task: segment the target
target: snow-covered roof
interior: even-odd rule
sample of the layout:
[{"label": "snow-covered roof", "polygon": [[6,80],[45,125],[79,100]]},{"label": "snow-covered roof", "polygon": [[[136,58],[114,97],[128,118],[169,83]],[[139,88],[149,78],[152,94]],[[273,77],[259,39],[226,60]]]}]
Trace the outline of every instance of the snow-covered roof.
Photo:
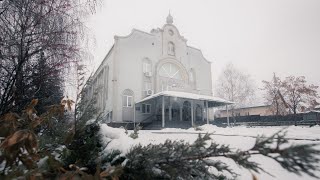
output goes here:
[{"label": "snow-covered roof", "polygon": [[188,99],[199,100],[204,100],[209,102],[208,105],[209,107],[224,106],[222,105],[234,104],[234,103],[218,97],[203,95],[191,93],[175,91],[164,91],[157,93],[147,97],[135,103],[140,103],[145,101],[150,100],[157,97],[162,96],[175,97]]},{"label": "snow-covered roof", "polygon": [[320,113],[320,111],[318,110],[309,110],[311,111],[307,111],[303,113],[306,114],[312,112],[316,113]]}]

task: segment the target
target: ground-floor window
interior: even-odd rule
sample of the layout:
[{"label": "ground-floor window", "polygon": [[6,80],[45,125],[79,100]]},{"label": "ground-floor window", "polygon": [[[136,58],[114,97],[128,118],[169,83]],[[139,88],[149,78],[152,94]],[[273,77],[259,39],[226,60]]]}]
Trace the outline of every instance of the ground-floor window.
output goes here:
[{"label": "ground-floor window", "polygon": [[123,102],[123,107],[132,107],[132,101],[133,97],[132,96],[124,95],[123,94],[123,99],[122,104]]},{"label": "ground-floor window", "polygon": [[133,105],[133,91],[129,89],[125,89],[122,94],[122,103],[123,107],[132,107]]},{"label": "ground-floor window", "polygon": [[151,104],[142,104],[142,109],[141,107],[142,113],[146,114],[150,114],[151,112]]}]

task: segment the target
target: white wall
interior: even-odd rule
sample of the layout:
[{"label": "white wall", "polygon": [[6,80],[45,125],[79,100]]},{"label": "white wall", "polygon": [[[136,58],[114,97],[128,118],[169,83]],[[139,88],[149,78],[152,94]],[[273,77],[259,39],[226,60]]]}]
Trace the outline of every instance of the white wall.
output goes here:
[{"label": "white wall", "polygon": [[[148,33],[133,29],[132,33],[124,37],[115,36],[115,43],[111,53],[106,58],[97,72],[105,66],[109,66],[109,97],[106,110],[113,108],[113,121],[122,122],[122,92],[126,89],[131,89],[134,93],[134,101],[136,102],[144,98],[143,90],[144,79],[142,63],[144,58],[148,58],[152,63],[152,78],[151,78],[153,89],[155,89],[157,78],[157,65],[165,60],[166,61],[179,62],[186,73],[189,73],[192,68],[195,73],[196,86],[192,92],[207,95],[212,95],[211,65],[203,56],[200,50],[187,46],[187,40],[181,36],[178,30],[174,25],[168,24],[165,24],[162,29],[153,30],[152,33]],[[168,42],[173,42],[175,46],[175,56],[168,55]],[[142,118],[146,118],[149,115],[143,115],[137,112],[137,121]],[[151,111],[155,111],[155,105],[154,104]],[[169,35],[169,31],[173,31],[173,35]]]}]

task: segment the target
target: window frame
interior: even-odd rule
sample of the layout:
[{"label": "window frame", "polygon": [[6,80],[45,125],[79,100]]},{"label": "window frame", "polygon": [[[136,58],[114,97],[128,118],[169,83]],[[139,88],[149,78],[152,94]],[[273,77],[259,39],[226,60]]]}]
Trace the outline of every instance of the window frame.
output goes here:
[{"label": "window frame", "polygon": [[[142,102],[141,109],[141,113],[144,114],[151,114],[151,104],[143,103]],[[148,110],[147,106],[148,108],[149,106],[149,111],[146,110]]]},{"label": "window frame", "polygon": [[168,55],[175,56],[175,44],[171,41],[169,41],[168,44]]},{"label": "window frame", "polygon": [[[133,96],[129,95],[123,95],[123,99],[124,97],[126,101],[125,105],[122,101],[123,107],[131,107],[129,108],[133,107],[132,103],[133,105]],[[131,99],[129,102],[130,97]]]},{"label": "window frame", "polygon": [[143,73],[152,73],[152,67],[151,62],[145,61],[143,63]]},{"label": "window frame", "polygon": [[[182,69],[177,65],[173,63],[169,62],[162,64],[159,70],[159,75],[162,77],[178,80],[183,80]],[[177,70],[172,74],[172,69],[173,69]]]}]

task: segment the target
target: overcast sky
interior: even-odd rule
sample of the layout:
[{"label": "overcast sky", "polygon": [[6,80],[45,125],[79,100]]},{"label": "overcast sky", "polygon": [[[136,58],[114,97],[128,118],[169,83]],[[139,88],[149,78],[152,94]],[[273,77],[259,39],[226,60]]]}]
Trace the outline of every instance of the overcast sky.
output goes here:
[{"label": "overcast sky", "polygon": [[212,62],[212,68],[213,80],[215,81],[226,64],[230,62],[242,70],[250,74],[256,82],[257,86],[261,86],[261,81],[271,79],[274,71],[281,77],[292,75],[298,76],[303,75],[313,84],[320,85],[320,0],[197,0],[102,0],[102,6],[97,9],[97,13],[89,19],[88,24],[90,31],[96,38],[96,44],[93,51],[95,68],[99,65],[114,42],[114,35],[124,36],[129,34],[133,28],[148,32],[154,28],[162,27],[170,9],[173,19],[173,23],[187,40],[188,45],[201,49],[206,59]]}]

